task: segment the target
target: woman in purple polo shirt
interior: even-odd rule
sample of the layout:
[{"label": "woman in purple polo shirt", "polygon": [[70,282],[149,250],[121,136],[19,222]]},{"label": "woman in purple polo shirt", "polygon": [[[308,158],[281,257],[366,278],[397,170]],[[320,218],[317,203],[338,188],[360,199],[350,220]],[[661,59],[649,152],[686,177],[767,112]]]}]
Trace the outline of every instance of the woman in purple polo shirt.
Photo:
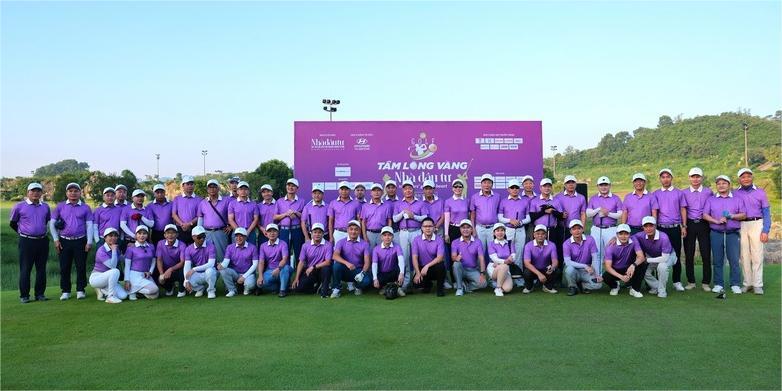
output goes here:
[{"label": "woman in purple polo shirt", "polygon": [[506,229],[504,223],[496,223],[493,227],[493,239],[488,245],[488,253],[491,261],[487,267],[487,272],[493,282],[495,296],[504,296],[504,293],[509,293],[513,287],[513,282],[510,271],[509,265],[514,263],[515,257],[515,252],[512,243],[505,238]]},{"label": "woman in purple polo shirt", "polygon": [[717,194],[708,198],[703,208],[703,218],[710,223],[710,241],[713,258],[714,284],[712,292],[719,293],[724,293],[724,279],[723,274],[724,260],[727,256],[730,269],[730,279],[731,289],[734,294],[741,294],[741,275],[739,262],[740,250],[740,235],[741,221],[746,218],[746,209],[745,204],[741,198],[734,195],[730,188],[731,184],[730,178],[725,175],[719,175],[715,181]]},{"label": "woman in purple polo shirt", "polygon": [[152,279],[152,273],[156,264],[155,261],[155,250],[152,245],[147,242],[149,235],[149,228],[145,225],[138,225],[135,232],[136,242],[128,247],[125,253],[125,288],[128,292],[130,301],[136,300],[136,293],[140,293],[149,299],[157,299],[159,291],[158,287]]},{"label": "woman in purple polo shirt", "polygon": [[96,291],[97,298],[111,304],[121,303],[128,295],[124,288],[118,283],[120,273],[117,267],[119,256],[119,247],[117,243],[120,235],[116,229],[110,227],[105,230],[103,235],[104,239],[104,244],[98,248],[95,258],[95,263],[93,271],[89,277],[89,283]]}]

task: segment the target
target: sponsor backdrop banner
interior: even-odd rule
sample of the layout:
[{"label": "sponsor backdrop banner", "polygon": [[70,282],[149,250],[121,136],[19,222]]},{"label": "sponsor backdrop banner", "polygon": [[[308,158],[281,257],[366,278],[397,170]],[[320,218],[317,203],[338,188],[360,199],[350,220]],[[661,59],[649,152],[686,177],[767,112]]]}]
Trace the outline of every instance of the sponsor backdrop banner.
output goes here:
[{"label": "sponsor backdrop banner", "polygon": [[525,175],[531,175],[538,181],[542,176],[542,123],[538,121],[357,121],[323,122],[297,121],[294,125],[294,171],[304,195],[310,191],[313,183],[320,183],[325,187],[327,200],[336,198],[338,181],[366,184],[368,199],[370,183],[377,182],[382,185],[385,180],[394,179],[400,187],[404,179],[412,180],[420,196],[422,181],[430,179],[435,182],[440,198],[451,196],[450,186],[454,179],[463,178],[471,195],[478,188],[481,174],[490,173],[495,177],[495,189],[504,189],[511,178],[519,179]]}]

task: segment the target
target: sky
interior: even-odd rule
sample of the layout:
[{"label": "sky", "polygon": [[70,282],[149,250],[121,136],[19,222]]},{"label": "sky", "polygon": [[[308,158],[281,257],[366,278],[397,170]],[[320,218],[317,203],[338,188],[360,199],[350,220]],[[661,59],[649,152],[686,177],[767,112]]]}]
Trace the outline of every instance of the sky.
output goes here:
[{"label": "sky", "polygon": [[39,166],[70,158],[88,162],[93,169],[114,173],[129,168],[139,177],[156,174],[156,154],[160,154],[160,175],[200,174],[203,163],[201,150],[207,150],[207,171],[251,171],[265,160],[277,158],[293,164],[293,121],[329,120],[320,103],[324,97],[342,100],[333,120],[543,120],[544,155],[551,155],[550,146],[592,148],[605,133],[655,126],[660,115],[692,117],[746,108],[762,117],[782,108],[782,30],[780,1],[702,2],[333,2],[4,2],[0,3],[0,143],[2,176],[28,175]]}]

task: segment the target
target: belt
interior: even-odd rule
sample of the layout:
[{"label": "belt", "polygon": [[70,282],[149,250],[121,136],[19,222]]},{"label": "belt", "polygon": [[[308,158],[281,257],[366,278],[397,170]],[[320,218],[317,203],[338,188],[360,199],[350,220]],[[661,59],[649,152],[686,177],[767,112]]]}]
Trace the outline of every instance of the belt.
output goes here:
[{"label": "belt", "polygon": [[485,228],[491,228],[495,225],[492,224],[488,225],[480,224],[477,226]]},{"label": "belt", "polygon": [[382,232],[381,231],[380,229],[376,230],[372,229],[366,229],[367,232],[378,233]]},{"label": "belt", "polygon": [[692,224],[698,224],[702,222],[706,223],[705,222],[705,220],[699,219],[688,219],[688,222]]},{"label": "belt", "polygon": [[212,232],[216,231],[220,231],[224,229],[226,227],[222,227],[218,228],[204,228],[208,231]]},{"label": "belt", "polygon": [[400,228],[400,231],[404,231],[408,232],[420,230],[420,228]]},{"label": "belt", "polygon": [[291,225],[289,226],[282,226],[279,228],[284,229],[289,229],[287,230],[296,229],[300,229],[300,225]]},{"label": "belt", "polygon": [[81,235],[83,236],[73,237],[60,236],[61,239],[70,240],[79,240],[87,237],[85,236],[87,235]]},{"label": "belt", "polygon": [[752,217],[750,218],[745,218],[744,222],[745,221],[755,221],[763,219],[762,217]]},{"label": "belt", "polygon": [[345,232],[347,231],[347,228],[335,228],[334,230],[336,231]]},{"label": "belt", "polygon": [[741,231],[739,229],[735,229],[733,230],[719,231],[715,231],[718,232],[728,234],[737,234]]},{"label": "belt", "polygon": [[641,230],[643,229],[643,226],[638,226],[630,225],[631,230],[632,229]]},{"label": "belt", "polygon": [[657,227],[662,228],[668,229],[671,228],[677,228],[681,225],[679,224],[669,224],[671,225],[658,224]]},{"label": "belt", "polygon": [[29,239],[33,239],[38,240],[47,238],[45,234],[41,236],[32,236],[20,233],[19,236],[25,238]]},{"label": "belt", "polygon": [[601,229],[604,229],[616,227],[616,225],[607,225],[605,226],[594,226]]}]

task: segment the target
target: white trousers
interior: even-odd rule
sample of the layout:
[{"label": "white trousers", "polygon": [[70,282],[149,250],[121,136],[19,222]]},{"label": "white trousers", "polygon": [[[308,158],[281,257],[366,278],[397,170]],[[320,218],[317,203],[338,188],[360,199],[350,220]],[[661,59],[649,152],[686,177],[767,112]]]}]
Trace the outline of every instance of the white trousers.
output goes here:
[{"label": "white trousers", "polygon": [[399,245],[401,246],[406,265],[404,275],[403,289],[408,289],[413,277],[411,272],[412,266],[412,243],[416,236],[422,236],[421,229],[411,231],[405,230],[400,230],[399,235]]},{"label": "white trousers", "polygon": [[590,233],[594,240],[598,251],[598,261],[593,260],[593,267],[596,265],[595,271],[597,275],[601,276],[603,271],[603,262],[605,259],[605,250],[610,240],[616,238],[617,227],[601,228],[593,226]]},{"label": "white trousers", "polygon": [[746,287],[763,287],[764,244],[760,240],[760,235],[762,231],[763,220],[758,220],[741,222],[740,235],[740,261],[743,277],[743,285]]},{"label": "white trousers", "polygon": [[[647,284],[653,289],[657,289],[659,293],[667,293],[667,285],[669,270],[677,261],[676,255],[672,252],[666,262],[654,263],[650,262],[644,278]],[[652,271],[656,268],[657,272],[657,279],[652,275]]]},{"label": "white trousers", "polygon": [[128,296],[123,286],[118,283],[120,273],[118,269],[114,268],[104,272],[92,272],[89,278],[90,286],[99,290],[107,296],[112,296],[124,300]]},{"label": "white trousers", "polygon": [[190,282],[194,291],[199,291],[205,288],[207,289],[207,292],[215,292],[215,286],[217,278],[217,273],[215,268],[209,268],[202,272],[197,272],[193,273],[189,279]]}]

